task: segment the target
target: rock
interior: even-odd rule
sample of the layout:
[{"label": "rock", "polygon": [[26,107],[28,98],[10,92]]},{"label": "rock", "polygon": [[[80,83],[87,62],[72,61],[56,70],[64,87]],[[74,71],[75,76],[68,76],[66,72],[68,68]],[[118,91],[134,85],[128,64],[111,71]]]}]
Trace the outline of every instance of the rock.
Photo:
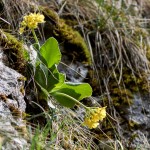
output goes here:
[{"label": "rock", "polygon": [[6,66],[2,63],[0,61],[0,93],[1,95],[5,95],[7,97],[11,97],[14,101],[15,99],[18,106],[18,109],[23,112],[25,111],[26,106],[25,102],[23,98],[23,94],[21,93],[21,89],[22,89],[24,85],[23,86],[24,80],[23,82],[24,78],[22,75],[18,73],[14,70]]},{"label": "rock", "polygon": [[[24,121],[22,116],[25,111],[26,107],[26,104],[24,100],[24,96],[22,91],[24,84],[24,77],[20,74],[14,70],[6,66],[2,63],[0,58],[0,141],[1,149],[4,150],[20,150],[24,149],[28,150],[29,148],[26,138],[25,139],[26,133],[26,125]],[[2,56],[2,53],[0,53],[0,56]]]},{"label": "rock", "polygon": [[122,147],[121,148],[118,141],[111,140],[107,140],[105,141],[101,141],[99,145],[99,149],[102,150],[114,150],[114,147],[111,145],[114,145],[115,142],[115,146],[118,148],[116,149],[121,149]]},{"label": "rock", "polygon": [[[148,94],[142,94],[138,93],[134,95],[133,103],[129,108],[125,108],[125,106],[123,111],[126,112],[124,115],[129,124],[130,128],[131,131],[128,131],[128,134],[124,137],[130,141],[129,147],[135,148],[141,148],[144,150],[148,150],[149,147],[150,149],[150,131],[150,103],[149,98],[150,100],[150,95]],[[130,136],[129,134],[130,132]]]},{"label": "rock", "polygon": [[127,114],[125,116],[127,119],[128,120],[135,123],[138,126],[150,128],[150,112],[149,107],[150,109],[150,103],[148,97],[145,95],[143,96],[139,94],[135,94],[137,95],[134,95],[133,103],[130,107],[130,108],[127,109]]},{"label": "rock", "polygon": [[143,150],[150,150],[150,144],[149,144],[147,136],[141,131],[139,130],[135,131],[134,131],[132,135],[134,138],[131,143],[132,144],[128,146],[131,146],[136,149]]},{"label": "rock", "polygon": [[74,83],[83,82],[86,77],[88,73],[88,69],[87,66],[78,61],[71,62],[67,56],[63,56],[62,61],[63,62],[65,63],[60,63],[58,67],[59,71],[65,74],[66,74],[67,81],[68,79],[71,82],[76,82]]}]

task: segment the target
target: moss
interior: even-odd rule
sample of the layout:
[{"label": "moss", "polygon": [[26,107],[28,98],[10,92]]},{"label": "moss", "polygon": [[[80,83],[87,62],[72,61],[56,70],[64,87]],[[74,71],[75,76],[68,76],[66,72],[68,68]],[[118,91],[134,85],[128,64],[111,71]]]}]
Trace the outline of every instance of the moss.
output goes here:
[{"label": "moss", "polygon": [[133,95],[130,90],[126,89],[122,89],[116,88],[112,90],[112,95],[111,93],[112,96],[111,97],[113,101],[114,106],[128,106],[132,104],[133,102],[132,103]]},{"label": "moss", "polygon": [[66,24],[71,27],[79,25],[78,24],[78,22],[74,19],[76,18],[71,19],[73,18],[69,18],[65,17],[66,18],[62,18],[64,19]]},{"label": "moss", "polygon": [[80,35],[78,31],[75,31],[70,27],[66,24],[64,20],[60,19],[60,22],[58,30],[56,31],[59,37],[60,37],[64,40],[65,40],[69,47],[70,45],[72,48],[70,52],[72,52],[72,50],[76,50],[76,54],[77,52],[79,56],[83,58],[80,59],[85,60],[87,60],[89,64],[90,63],[91,65],[91,59],[89,51],[85,42],[81,35]]},{"label": "moss", "polygon": [[9,33],[5,32],[2,30],[1,29],[0,35],[1,45],[3,48],[5,54],[7,54],[9,61],[9,63],[10,67],[11,67],[21,73],[25,72],[24,71],[24,70],[26,63],[26,55],[25,51],[26,52],[24,48],[23,49],[23,44],[15,37]]},{"label": "moss", "polygon": [[140,92],[145,93],[149,92],[149,88],[150,88],[147,79],[148,81],[148,77],[147,73],[143,72],[142,72],[139,74],[137,74],[133,75],[130,69],[124,68],[123,79],[122,79],[125,85],[133,94],[137,92]]},{"label": "moss", "polygon": [[2,100],[3,101],[7,104],[7,106],[10,110],[12,114],[13,116],[14,114],[14,116],[19,118],[20,116],[21,118],[23,113],[25,113],[20,110],[18,109],[20,108],[17,108],[12,104],[8,102],[8,100],[7,95],[0,94],[0,97]]},{"label": "moss", "polygon": [[83,37],[81,36],[79,32],[73,29],[73,28],[66,24],[65,20],[64,19],[60,19],[57,14],[53,11],[49,9],[45,8],[41,7],[43,8],[39,8],[43,11],[44,15],[48,16],[48,20],[49,18],[53,23],[53,27],[49,27],[49,28],[53,28],[53,34],[59,41],[64,43],[64,47],[66,51],[67,49],[67,53],[69,52],[71,55],[72,53],[76,55],[76,59],[79,61],[85,62],[86,63],[91,64],[91,60],[90,53],[86,44]]},{"label": "moss", "polygon": [[[106,85],[104,86],[101,82],[101,89],[103,92],[104,93],[109,92],[109,96],[108,98],[106,94],[103,98],[104,105],[110,105],[110,98],[112,99],[111,104],[113,104],[121,113],[121,107],[128,107],[133,104],[134,93],[135,94],[139,92],[143,94],[146,93],[148,93],[150,88],[147,79],[148,79],[148,75],[145,73],[144,72],[139,75],[140,74],[133,74],[131,70],[129,68],[125,67],[124,67],[122,71],[122,78],[119,84],[117,81],[117,78],[118,80],[120,76],[119,71],[116,70],[115,72],[116,72],[115,76],[113,75],[109,78],[109,82],[107,84],[108,91],[106,91]],[[105,72],[104,70],[103,73]]]},{"label": "moss", "polygon": [[46,17],[50,19],[53,23],[58,24],[59,22],[59,17],[56,12],[46,7],[40,6],[39,5],[39,9],[43,12]]}]

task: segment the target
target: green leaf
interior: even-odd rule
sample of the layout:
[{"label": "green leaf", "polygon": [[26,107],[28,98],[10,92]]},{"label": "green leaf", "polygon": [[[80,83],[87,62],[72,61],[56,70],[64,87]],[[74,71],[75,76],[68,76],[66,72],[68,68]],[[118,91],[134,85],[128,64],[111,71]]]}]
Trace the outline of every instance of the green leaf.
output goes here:
[{"label": "green leaf", "polygon": [[72,107],[77,103],[73,100],[75,99],[79,101],[83,99],[84,98],[88,97],[92,95],[92,90],[91,86],[87,83],[76,83],[76,84],[69,82],[67,82],[63,84],[60,88],[60,89],[54,92],[50,93],[61,105],[68,107]]},{"label": "green leaf", "polygon": [[49,70],[48,82],[49,80],[47,88],[48,92],[50,92],[54,91],[58,89],[64,84],[65,80],[65,78],[66,78],[64,74],[60,73],[59,72],[57,68],[57,65],[53,65]]},{"label": "green leaf", "polygon": [[65,75],[61,73],[59,73],[58,69],[57,71],[57,67],[56,65],[52,66],[49,70],[44,64],[41,64],[36,67],[36,68],[34,77],[36,82],[39,84],[37,85],[41,85],[38,87],[41,87],[45,89],[49,92],[53,90],[59,89],[64,83],[65,81]]},{"label": "green leaf", "polygon": [[[52,96],[63,106],[71,108],[77,103],[71,99],[73,99],[73,97],[71,97],[68,95],[64,93],[59,92],[56,92],[52,93]],[[69,90],[71,92],[72,91],[73,94],[73,90]]]},{"label": "green leaf", "polygon": [[43,64],[39,64],[36,68],[34,76],[35,81],[42,87],[45,89],[47,89],[49,72],[48,68],[44,65]]},{"label": "green leaf", "polygon": [[[73,94],[72,97],[77,98],[75,99],[82,100],[83,98],[90,97],[92,94],[92,90],[91,86],[87,83],[77,83],[67,82],[64,84],[63,85],[59,91],[63,92],[69,95]],[[71,93],[67,90],[66,92],[66,89],[69,89],[72,90],[70,89],[74,90],[74,93]]]},{"label": "green leaf", "polygon": [[34,45],[33,43],[33,48],[37,51],[39,51],[40,47],[39,44],[35,43]]},{"label": "green leaf", "polygon": [[41,100],[47,100],[49,95],[49,92],[44,88],[37,82],[36,83],[40,88],[38,91],[38,99]]},{"label": "green leaf", "polygon": [[46,41],[41,47],[40,49],[40,53],[44,60],[44,61],[42,60],[48,68],[51,68],[53,65],[58,64],[59,64],[59,63],[61,59],[61,52],[60,52],[58,43],[56,39],[52,37],[47,40]]}]

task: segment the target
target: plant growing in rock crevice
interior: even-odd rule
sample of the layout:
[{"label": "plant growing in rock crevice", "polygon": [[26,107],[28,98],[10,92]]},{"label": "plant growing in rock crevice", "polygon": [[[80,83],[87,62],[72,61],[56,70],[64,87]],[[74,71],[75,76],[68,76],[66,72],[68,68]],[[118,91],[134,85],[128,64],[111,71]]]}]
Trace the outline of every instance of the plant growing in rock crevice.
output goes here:
[{"label": "plant growing in rock crevice", "polygon": [[[65,79],[65,75],[59,72],[57,68],[58,65],[61,59],[61,53],[59,49],[58,43],[56,39],[52,37],[46,40],[46,41],[41,47],[35,33],[34,29],[36,29],[39,22],[40,23],[44,23],[44,16],[38,13],[39,14],[33,13],[29,14],[31,15],[24,16],[24,19],[21,24],[20,33],[22,34],[26,28],[26,27],[30,29],[32,31],[34,38],[36,42],[34,45],[34,49],[37,51],[37,55],[34,72],[34,77],[36,84],[38,88],[38,94],[42,97],[39,99],[45,100],[47,101],[49,95],[53,96],[61,105],[67,107],[71,108],[76,104],[78,104],[82,106],[86,109],[88,113],[91,112],[94,116],[98,114],[100,117],[88,120],[88,124],[86,120],[83,124],[91,128],[96,128],[99,124],[99,120],[103,120],[104,119],[106,115],[106,111],[105,107],[101,109],[87,107],[80,102],[83,98],[90,97],[92,94],[92,90],[91,86],[87,83],[78,83],[66,82]],[[95,111],[92,110],[94,109]],[[91,114],[90,117],[91,119]]]}]

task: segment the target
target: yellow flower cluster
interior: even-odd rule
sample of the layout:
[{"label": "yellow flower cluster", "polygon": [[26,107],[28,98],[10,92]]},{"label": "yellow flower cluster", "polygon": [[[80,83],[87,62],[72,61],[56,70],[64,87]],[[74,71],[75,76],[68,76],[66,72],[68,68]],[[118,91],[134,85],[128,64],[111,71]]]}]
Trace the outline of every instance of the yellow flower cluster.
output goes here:
[{"label": "yellow flower cluster", "polygon": [[94,128],[95,128],[99,125],[99,121],[102,121],[106,116],[106,107],[101,107],[103,108],[93,108],[87,111],[83,124],[84,125],[91,129]]},{"label": "yellow flower cluster", "polygon": [[38,14],[34,13],[32,13],[28,15],[23,17],[23,21],[21,22],[21,26],[19,32],[20,30],[20,34],[22,34],[23,33],[25,28],[28,27],[30,29],[34,29],[38,27],[38,23],[44,23],[45,22],[44,19],[44,15],[37,13]]}]

